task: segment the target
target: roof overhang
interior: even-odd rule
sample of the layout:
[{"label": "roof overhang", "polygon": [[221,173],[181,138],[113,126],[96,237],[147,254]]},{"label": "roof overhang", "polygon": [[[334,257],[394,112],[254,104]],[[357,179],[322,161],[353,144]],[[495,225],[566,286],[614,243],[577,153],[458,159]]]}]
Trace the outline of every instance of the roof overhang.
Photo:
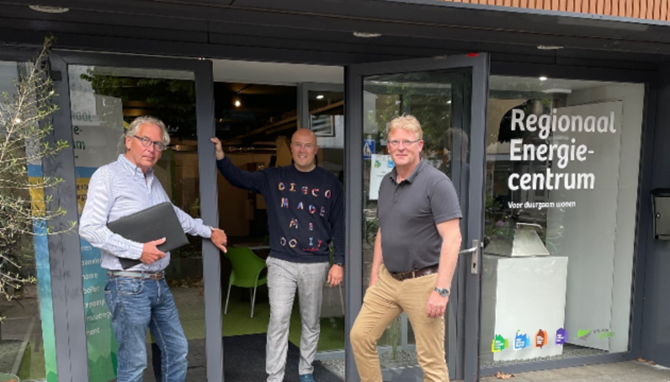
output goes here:
[{"label": "roof overhang", "polygon": [[[0,1],[0,40],[9,43],[37,43],[46,32],[58,35],[60,48],[117,51],[137,53],[238,58],[251,58],[252,52],[262,48],[269,55],[278,54],[278,61],[290,61],[341,64],[479,51],[490,51],[494,57],[503,58],[507,55],[523,56],[539,62],[555,63],[567,57],[603,61],[656,63],[666,61],[670,55],[670,24],[651,20],[615,18],[595,15],[479,5],[427,0],[269,0],[117,0],[112,2],[101,0],[36,0],[29,3],[70,8],[68,12],[60,14],[39,13],[28,8],[28,1]],[[355,38],[354,32],[376,33],[382,36],[375,38]],[[563,47],[559,50],[538,50],[539,45]]]}]

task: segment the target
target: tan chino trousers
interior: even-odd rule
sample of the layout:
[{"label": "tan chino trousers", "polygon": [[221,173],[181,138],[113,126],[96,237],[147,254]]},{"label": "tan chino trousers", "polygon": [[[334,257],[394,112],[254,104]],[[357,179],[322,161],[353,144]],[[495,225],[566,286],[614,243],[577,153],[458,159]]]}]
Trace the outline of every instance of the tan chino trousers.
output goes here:
[{"label": "tan chino trousers", "polygon": [[428,299],[435,287],[437,274],[399,281],[393,278],[385,267],[381,264],[378,281],[366,291],[362,308],[356,320],[350,333],[350,339],[361,382],[382,382],[381,369],[376,345],[378,340],[392,321],[404,311],[408,318],[415,334],[417,358],[424,374],[424,382],[449,382],[444,348],[445,336],[444,316],[432,319],[427,316],[426,307]]}]

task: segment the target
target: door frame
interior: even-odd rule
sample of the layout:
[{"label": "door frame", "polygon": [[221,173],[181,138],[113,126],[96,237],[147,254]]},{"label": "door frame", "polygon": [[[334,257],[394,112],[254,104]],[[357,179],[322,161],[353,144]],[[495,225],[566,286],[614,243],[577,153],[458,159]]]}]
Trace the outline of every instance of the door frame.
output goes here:
[{"label": "door frame", "polygon": [[[184,71],[193,73],[195,83],[198,150],[201,203],[212,207],[201,210],[201,218],[206,225],[218,226],[218,196],[214,147],[209,140],[215,133],[213,79],[212,62],[207,60],[164,58],[117,54],[59,51],[53,51],[50,56],[51,70],[57,96],[53,102],[59,107],[54,116],[52,141],[65,140],[70,146],[61,151],[50,166],[45,166],[45,174],[62,178],[64,182],[54,192],[52,206],[61,206],[68,212],[54,224],[78,220],[71,109],[70,105],[68,65],[78,65]],[[82,272],[80,239],[78,234],[49,237],[53,299],[56,345],[56,352],[59,382],[75,382],[88,380],[88,362]],[[221,261],[218,250],[209,240],[203,240],[202,247],[204,287],[206,357],[207,379],[211,381],[223,381],[223,354],[221,293]]]},{"label": "door frame", "polygon": [[[352,65],[345,67],[345,124],[347,132],[345,136],[345,172],[349,181],[345,181],[345,195],[349,196],[345,207],[346,235],[346,250],[347,262],[345,278],[346,301],[345,306],[345,333],[349,333],[362,305],[363,293],[362,231],[363,213],[363,192],[361,180],[363,176],[363,81],[365,76],[384,74],[448,69],[470,67],[472,71],[472,91],[470,145],[470,175],[468,187],[469,191],[467,221],[467,233],[462,245],[468,249],[473,240],[481,241],[484,225],[484,188],[486,128],[490,59],[487,53],[471,53],[473,54]],[[463,368],[457,371],[456,377],[468,381],[479,381],[479,342],[480,274],[469,274],[465,281],[464,344]],[[357,371],[349,338],[345,335],[345,381],[357,382],[360,380]]]}]

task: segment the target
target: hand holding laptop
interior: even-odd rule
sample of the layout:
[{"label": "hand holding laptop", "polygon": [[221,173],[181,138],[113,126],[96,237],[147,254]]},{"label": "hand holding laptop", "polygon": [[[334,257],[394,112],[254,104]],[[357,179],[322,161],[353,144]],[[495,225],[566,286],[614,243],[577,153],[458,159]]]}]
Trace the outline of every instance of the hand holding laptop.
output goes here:
[{"label": "hand holding laptop", "polygon": [[162,238],[157,240],[151,241],[144,244],[143,249],[141,256],[139,260],[143,263],[149,265],[156,261],[166,257],[166,254],[158,249],[157,246],[163,244],[166,240],[166,238]]},{"label": "hand holding laptop", "polygon": [[[119,258],[121,266],[125,270],[141,263],[149,264],[166,257],[167,252],[188,244],[187,238],[174,210],[174,206],[169,202],[164,202],[108,223],[107,227],[113,232],[127,239],[143,244],[142,254],[139,259]],[[211,227],[211,241],[221,250],[227,253],[227,235],[220,229]]]},{"label": "hand holding laptop", "polygon": [[[167,238],[162,238],[157,240],[151,241],[144,244],[142,254],[139,260],[143,263],[149,265],[156,261],[166,257],[166,254],[158,249],[157,247],[165,242]],[[211,227],[212,232],[211,239],[212,243],[225,253],[227,253],[227,236],[222,229]]]}]

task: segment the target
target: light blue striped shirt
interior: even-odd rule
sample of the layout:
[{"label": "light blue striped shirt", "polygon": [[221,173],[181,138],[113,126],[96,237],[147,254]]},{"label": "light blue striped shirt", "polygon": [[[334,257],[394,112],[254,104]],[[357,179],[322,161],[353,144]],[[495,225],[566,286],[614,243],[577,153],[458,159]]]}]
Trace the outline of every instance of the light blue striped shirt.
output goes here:
[{"label": "light blue striped shirt", "polygon": [[[102,254],[101,265],[104,269],[115,270],[122,270],[118,257],[137,259],[141,257],[144,243],[140,243],[128,240],[112,232],[106,227],[107,223],[128,215],[169,200],[168,196],[151,169],[145,174],[121,153],[116,161],[101,167],[97,169],[90,179],[86,202],[80,220],[79,235],[93,246],[100,249]],[[204,225],[201,219],[194,219],[180,209],[175,206],[175,211],[185,232],[192,235],[207,238],[211,237],[211,229]],[[148,265],[141,263],[127,270],[146,271],[156,272],[166,268],[170,260],[170,254],[166,253],[166,257]]]}]

